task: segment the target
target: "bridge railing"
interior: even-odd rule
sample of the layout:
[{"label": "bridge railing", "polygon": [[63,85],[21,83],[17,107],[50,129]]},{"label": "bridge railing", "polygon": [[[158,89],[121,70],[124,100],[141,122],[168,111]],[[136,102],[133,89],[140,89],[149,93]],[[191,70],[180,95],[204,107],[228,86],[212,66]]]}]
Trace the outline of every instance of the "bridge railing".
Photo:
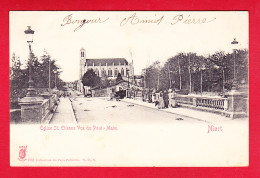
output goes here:
[{"label": "bridge railing", "polygon": [[219,110],[227,110],[228,108],[227,104],[228,100],[228,98],[221,98],[207,97],[193,96],[181,95],[177,95],[176,99],[177,103],[177,104],[182,105],[182,104],[189,105],[196,107],[209,108]]},{"label": "bridge railing", "polygon": [[42,93],[41,96],[44,97],[44,100],[41,105],[41,114],[42,112],[41,122],[45,120],[54,110],[55,104],[59,103],[58,102],[59,96],[58,98],[59,94],[59,91],[58,91],[54,93]]},{"label": "bridge railing", "polygon": [[185,95],[178,95],[176,98],[177,103],[181,105],[182,104],[193,105],[193,97]]},{"label": "bridge railing", "polygon": [[213,96],[208,97],[192,95],[179,95],[179,93],[176,97],[176,101],[178,105],[183,106],[189,107],[202,110],[207,111],[224,114],[225,115],[231,117],[243,117],[247,115],[248,115],[248,95],[245,93],[237,91],[233,91],[226,95],[228,96],[224,98],[222,97],[211,97]]},{"label": "bridge railing", "polygon": [[23,100],[23,98],[18,100],[19,104],[22,107],[19,109],[17,109],[19,112],[10,111],[10,120],[14,123],[41,123],[46,121],[46,120],[54,110],[56,104],[57,105],[58,104],[59,96],[59,92],[58,90],[54,90],[52,91],[44,92],[38,95],[36,103],[33,99],[28,101],[28,98]]},{"label": "bridge railing", "polygon": [[41,121],[45,121],[43,120],[46,119],[50,112],[49,107],[50,107],[50,103],[49,99],[45,99],[41,105]]},{"label": "bridge railing", "polygon": [[221,110],[227,110],[227,104],[226,106],[227,98],[222,98],[224,99],[220,98],[196,98],[196,106],[199,106],[209,108]]}]

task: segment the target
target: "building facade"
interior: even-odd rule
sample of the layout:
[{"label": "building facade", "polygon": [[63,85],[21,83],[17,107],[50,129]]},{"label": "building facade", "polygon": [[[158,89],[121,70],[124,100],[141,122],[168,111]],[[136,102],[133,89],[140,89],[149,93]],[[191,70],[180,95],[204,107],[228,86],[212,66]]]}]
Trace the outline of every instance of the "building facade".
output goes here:
[{"label": "building facade", "polygon": [[124,80],[128,80],[128,78],[132,79],[134,74],[133,73],[133,67],[132,63],[130,63],[124,58],[112,58],[92,59],[88,59],[86,56],[86,52],[84,48],[83,47],[80,51],[80,68],[79,79],[80,81],[87,70],[91,69],[100,77],[108,77],[108,79],[116,79],[119,73],[120,73],[122,77]]},{"label": "building facade", "polygon": [[[133,64],[128,62],[125,58],[111,58],[91,59],[87,58],[86,52],[84,48],[80,48],[80,64],[79,79],[77,82],[77,90],[81,92],[83,92],[83,88],[82,79],[83,75],[85,74],[87,70],[93,69],[94,72],[100,77],[106,77],[110,80],[115,80],[117,77],[119,73],[120,73],[124,81],[125,80],[131,82],[134,80],[134,71]],[[86,91],[86,86],[85,89]]]}]

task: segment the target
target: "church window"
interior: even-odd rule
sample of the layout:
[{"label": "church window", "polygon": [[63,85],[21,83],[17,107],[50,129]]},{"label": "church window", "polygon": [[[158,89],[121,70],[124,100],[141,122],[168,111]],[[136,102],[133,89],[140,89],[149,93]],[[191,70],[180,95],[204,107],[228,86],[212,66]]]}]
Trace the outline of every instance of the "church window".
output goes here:
[{"label": "church window", "polygon": [[106,75],[106,70],[105,72],[104,68],[102,68],[102,77],[105,77]]},{"label": "church window", "polygon": [[114,73],[115,73],[114,76],[117,76],[118,75],[118,71],[116,67]]},{"label": "church window", "polygon": [[81,51],[81,57],[84,57],[84,53],[85,52]]},{"label": "church window", "polygon": [[112,71],[109,67],[108,72],[108,76],[111,77],[112,77]]}]

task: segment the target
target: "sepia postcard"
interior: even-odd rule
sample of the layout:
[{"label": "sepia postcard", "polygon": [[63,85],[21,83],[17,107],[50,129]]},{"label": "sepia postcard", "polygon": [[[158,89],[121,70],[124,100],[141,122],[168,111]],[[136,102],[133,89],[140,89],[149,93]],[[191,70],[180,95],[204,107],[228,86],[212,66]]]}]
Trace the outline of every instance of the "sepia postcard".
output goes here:
[{"label": "sepia postcard", "polygon": [[232,167],[249,166],[249,87],[248,83],[249,49],[249,11],[9,11],[10,69],[10,165],[15,167],[70,166],[113,167]]}]

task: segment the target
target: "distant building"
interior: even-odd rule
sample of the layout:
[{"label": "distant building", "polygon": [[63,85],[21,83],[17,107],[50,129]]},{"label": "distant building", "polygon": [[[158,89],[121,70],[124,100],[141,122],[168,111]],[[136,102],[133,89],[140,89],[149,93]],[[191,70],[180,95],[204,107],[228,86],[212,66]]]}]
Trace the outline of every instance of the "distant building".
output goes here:
[{"label": "distant building", "polygon": [[125,58],[109,58],[91,59],[87,58],[86,52],[84,48],[80,48],[80,67],[78,85],[77,89],[82,92],[83,90],[82,78],[84,74],[85,74],[87,70],[91,69],[100,77],[106,77],[109,79],[116,79],[119,73],[120,73],[123,79],[131,82],[135,78],[133,77],[134,73],[133,64],[128,62]]},{"label": "distant building", "polygon": [[86,57],[86,53],[85,49],[82,48],[80,51],[80,73],[79,80],[81,80],[86,71],[90,69],[93,69],[96,74],[100,77],[108,77],[108,79],[116,79],[116,78],[118,75],[120,73],[123,79],[126,80],[128,79],[128,75],[126,74],[129,74],[129,77],[132,78],[133,74],[133,67],[132,63],[130,63],[124,58],[106,58],[94,59],[90,59]]},{"label": "distant building", "polygon": [[135,75],[134,78],[134,84],[136,84],[138,86],[144,87],[144,77],[141,75]]}]

